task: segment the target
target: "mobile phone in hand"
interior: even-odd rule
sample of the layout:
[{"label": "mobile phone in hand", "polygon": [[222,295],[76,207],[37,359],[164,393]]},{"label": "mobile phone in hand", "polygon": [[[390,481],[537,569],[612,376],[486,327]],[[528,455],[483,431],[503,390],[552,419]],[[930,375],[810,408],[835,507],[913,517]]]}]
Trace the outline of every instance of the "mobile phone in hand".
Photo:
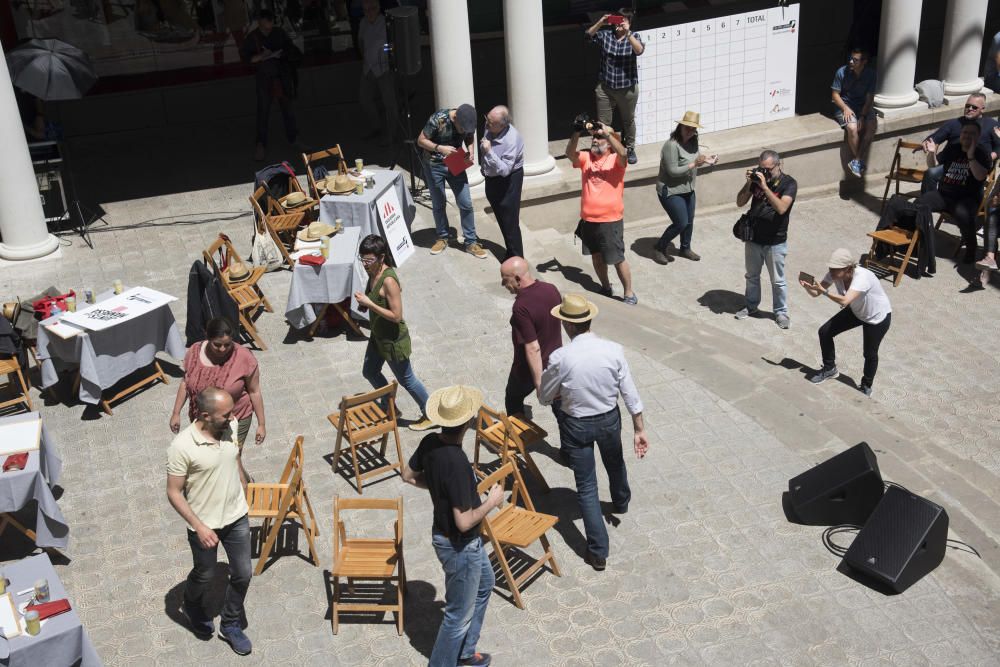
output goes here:
[{"label": "mobile phone in hand", "polygon": [[607,20],[607,24],[612,25],[618,25],[622,24],[624,20],[624,16],[619,14],[611,14]]},{"label": "mobile phone in hand", "polygon": [[817,283],[815,277],[809,274],[804,272],[799,272],[799,280],[809,285],[816,285]]}]

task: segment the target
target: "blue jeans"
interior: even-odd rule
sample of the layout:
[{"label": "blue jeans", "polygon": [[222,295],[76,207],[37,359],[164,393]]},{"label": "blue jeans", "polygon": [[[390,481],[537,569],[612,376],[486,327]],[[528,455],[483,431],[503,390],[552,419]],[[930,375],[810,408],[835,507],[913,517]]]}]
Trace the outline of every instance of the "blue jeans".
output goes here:
[{"label": "blue jeans", "polygon": [[471,657],[475,653],[486,610],[495,582],[493,569],[480,537],[454,541],[442,534],[435,532],[432,537],[432,543],[445,574],[445,600],[444,615],[429,661],[429,667],[454,667],[460,659]]},{"label": "blue jeans", "polygon": [[690,249],[692,236],[696,202],[696,196],[694,191],[682,194],[667,196],[667,190],[663,189],[659,197],[660,202],[672,223],[665,231],[655,246],[662,252],[676,236],[680,235],[680,250]]},{"label": "blue jeans", "polygon": [[766,265],[771,280],[774,315],[787,314],[787,288],[784,270],[787,247],[787,241],[774,245],[763,245],[752,242],[744,243],[745,251],[746,284],[745,295],[747,308],[752,312],[758,308],[761,300],[760,275],[762,268]]},{"label": "blue jeans", "polygon": [[441,239],[449,239],[449,228],[446,210],[445,184],[449,186],[454,194],[460,213],[460,219],[464,245],[468,246],[477,242],[473,208],[467,174],[464,172],[454,177],[443,163],[436,163],[424,160],[423,165],[425,179],[431,196],[433,216],[435,224],[437,237]]},{"label": "blue jeans", "polygon": [[[369,339],[364,359],[362,373],[376,390],[390,384],[382,372],[383,365],[387,363],[398,381],[418,405],[422,415],[426,414],[425,410],[428,397],[428,392],[420,380],[416,377],[409,359],[398,361],[385,360],[378,350],[373,340]],[[387,400],[383,404],[383,410],[387,407]]]},{"label": "blue jeans", "polygon": [[[252,575],[249,519],[245,515],[236,521],[215,531],[226,553],[229,563],[230,576],[221,613],[220,627],[239,623],[244,612],[244,602]],[[218,546],[208,549],[203,547],[194,531],[188,530],[187,533],[193,559],[193,568],[188,576],[184,592],[184,602],[186,606],[191,607],[204,613],[203,598],[213,579],[217,558]]]},{"label": "blue jeans", "polygon": [[580,510],[586,534],[588,551],[602,558],[607,558],[609,550],[609,540],[599,502],[593,445],[596,441],[608,477],[612,503],[617,509],[626,509],[631,497],[623,454],[621,436],[621,419],[620,410],[616,407],[607,413],[585,417],[574,417],[560,411],[555,412],[559,426],[561,452],[568,460],[574,473]]}]

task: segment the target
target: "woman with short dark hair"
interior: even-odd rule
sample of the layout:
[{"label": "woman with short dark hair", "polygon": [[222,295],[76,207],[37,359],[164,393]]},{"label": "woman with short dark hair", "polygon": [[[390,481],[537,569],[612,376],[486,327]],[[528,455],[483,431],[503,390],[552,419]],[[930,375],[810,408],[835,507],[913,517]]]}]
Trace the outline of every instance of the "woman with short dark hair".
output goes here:
[{"label": "woman with short dark hair", "polygon": [[233,417],[238,420],[237,443],[241,449],[250,429],[252,416],[256,414],[257,422],[255,441],[258,445],[263,442],[266,436],[264,409],[259,379],[259,365],[252,352],[233,341],[237,331],[233,323],[225,317],[218,317],[207,321],[205,340],[194,343],[188,349],[183,362],[184,376],[179,385],[173,411],[169,423],[172,432],[178,433],[180,429],[180,413],[185,402],[189,402],[189,417],[192,421],[197,417],[195,399],[200,392],[210,386],[225,390],[232,396],[234,404]]},{"label": "woman with short dark hair", "polygon": [[371,323],[371,333],[365,355],[362,375],[377,389],[389,384],[382,371],[383,365],[387,363],[399,382],[421,409],[421,418],[408,426],[412,430],[426,430],[433,427],[425,412],[428,394],[424,386],[416,376],[410,361],[411,342],[404,318],[400,282],[388,254],[385,240],[379,235],[371,234],[364,238],[359,247],[359,257],[369,277],[366,293],[356,292],[354,296],[358,305],[369,310]]}]

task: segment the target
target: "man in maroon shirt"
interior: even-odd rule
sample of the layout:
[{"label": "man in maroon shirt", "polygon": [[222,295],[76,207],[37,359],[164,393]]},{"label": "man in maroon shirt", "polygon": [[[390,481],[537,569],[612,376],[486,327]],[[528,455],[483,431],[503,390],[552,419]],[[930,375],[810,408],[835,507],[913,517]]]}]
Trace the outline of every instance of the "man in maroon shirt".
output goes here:
[{"label": "man in maroon shirt", "polygon": [[561,295],[555,286],[534,278],[527,263],[523,258],[515,256],[508,259],[500,267],[502,286],[516,296],[512,309],[511,325],[514,356],[505,392],[505,409],[508,415],[524,414],[524,399],[539,387],[543,370],[547,366],[550,354],[562,345],[560,321],[551,316],[551,309],[561,303]]}]

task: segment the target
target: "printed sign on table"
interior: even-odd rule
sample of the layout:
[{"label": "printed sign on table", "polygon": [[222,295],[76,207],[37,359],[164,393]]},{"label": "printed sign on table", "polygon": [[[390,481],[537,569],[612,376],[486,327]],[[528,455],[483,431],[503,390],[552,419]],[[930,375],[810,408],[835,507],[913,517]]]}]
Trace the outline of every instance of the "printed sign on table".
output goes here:
[{"label": "printed sign on table", "polygon": [[388,188],[383,195],[377,198],[375,203],[379,219],[382,227],[383,235],[392,254],[396,267],[400,266],[414,253],[414,247],[402,213],[402,208],[395,188]]},{"label": "printed sign on table", "polygon": [[120,294],[75,312],[66,313],[61,320],[94,332],[99,331],[140,316],[176,300],[173,296],[146,287],[134,287]]}]

